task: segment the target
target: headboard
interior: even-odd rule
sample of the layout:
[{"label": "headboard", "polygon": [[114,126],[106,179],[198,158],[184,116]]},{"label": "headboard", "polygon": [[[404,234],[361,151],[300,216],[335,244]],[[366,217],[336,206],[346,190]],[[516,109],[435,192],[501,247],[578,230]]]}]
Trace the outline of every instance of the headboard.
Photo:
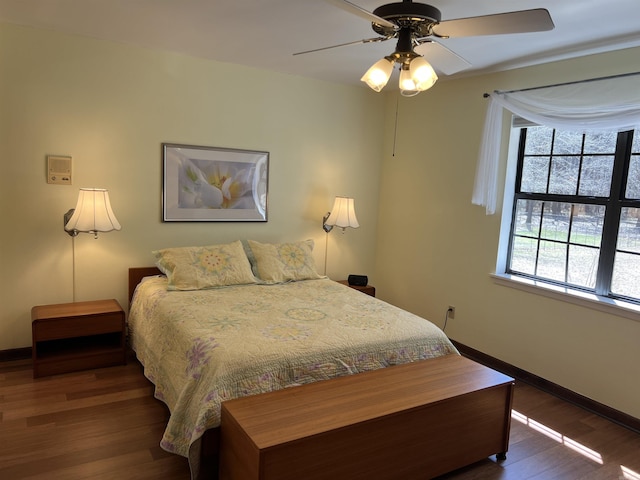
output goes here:
[{"label": "headboard", "polygon": [[157,267],[153,266],[154,267],[133,267],[129,268],[128,273],[128,300],[130,305],[136,287],[141,281],[144,277],[148,276],[161,275],[162,273]]}]

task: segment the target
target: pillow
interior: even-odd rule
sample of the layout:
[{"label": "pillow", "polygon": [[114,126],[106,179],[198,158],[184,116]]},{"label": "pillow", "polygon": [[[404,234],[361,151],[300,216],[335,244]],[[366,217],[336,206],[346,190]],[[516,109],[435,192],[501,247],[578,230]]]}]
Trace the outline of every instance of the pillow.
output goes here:
[{"label": "pillow", "polygon": [[227,244],[195,247],[181,247],[158,250],[152,252],[156,258],[156,265],[168,277],[168,290],[197,290],[231,285],[248,284],[256,283],[256,279],[252,273],[249,262],[240,241]]},{"label": "pillow", "polygon": [[315,263],[312,256],[312,252],[314,244],[313,239],[294,243],[264,244],[248,239],[248,244],[252,251],[255,262],[255,268],[258,278],[266,283],[278,283],[301,280],[323,278],[317,273]]}]

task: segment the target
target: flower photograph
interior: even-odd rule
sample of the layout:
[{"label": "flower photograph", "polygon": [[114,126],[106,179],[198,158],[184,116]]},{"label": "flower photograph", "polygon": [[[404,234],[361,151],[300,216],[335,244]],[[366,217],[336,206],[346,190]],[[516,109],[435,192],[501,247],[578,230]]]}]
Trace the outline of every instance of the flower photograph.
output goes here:
[{"label": "flower photograph", "polygon": [[163,144],[163,165],[164,169],[163,190],[163,221],[267,221],[268,153],[255,151]]}]

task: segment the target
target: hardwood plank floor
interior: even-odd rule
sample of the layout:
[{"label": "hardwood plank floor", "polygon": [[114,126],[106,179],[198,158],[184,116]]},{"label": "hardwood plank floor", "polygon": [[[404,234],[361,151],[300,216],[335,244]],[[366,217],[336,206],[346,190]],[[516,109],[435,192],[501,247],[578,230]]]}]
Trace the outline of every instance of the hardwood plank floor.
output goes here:
[{"label": "hardwood plank floor", "polygon": [[[153,398],[153,387],[143,375],[141,365],[131,358],[127,365],[34,379],[29,359],[0,363],[0,479],[13,480],[138,479],[189,480],[189,471],[186,459],[169,454],[160,449],[159,442],[169,415],[166,406]],[[493,457],[443,476],[438,480],[640,480],[640,435],[528,385],[517,383],[514,399],[510,448],[505,462],[497,462]]]},{"label": "hardwood plank floor", "polygon": [[144,377],[139,363],[131,358],[128,365],[33,379],[30,360],[0,363],[0,479],[12,480],[27,479],[169,479],[189,480],[189,469],[186,459],[164,452],[158,445],[168,418],[168,411],[163,403],[153,398],[152,384]]}]

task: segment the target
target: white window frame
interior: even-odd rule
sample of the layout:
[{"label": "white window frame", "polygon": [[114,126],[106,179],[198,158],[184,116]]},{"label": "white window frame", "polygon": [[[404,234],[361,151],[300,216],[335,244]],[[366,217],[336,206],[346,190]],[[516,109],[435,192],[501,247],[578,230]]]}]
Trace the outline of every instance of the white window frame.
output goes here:
[{"label": "white window frame", "polygon": [[528,122],[513,116],[510,130],[501,219],[501,223],[495,273],[491,275],[496,284],[563,301],[634,320],[640,322],[640,305],[620,300],[610,298],[555,284],[541,280],[535,280],[521,276],[507,273],[508,248],[510,237],[517,168],[519,139],[521,128],[526,127]]}]

